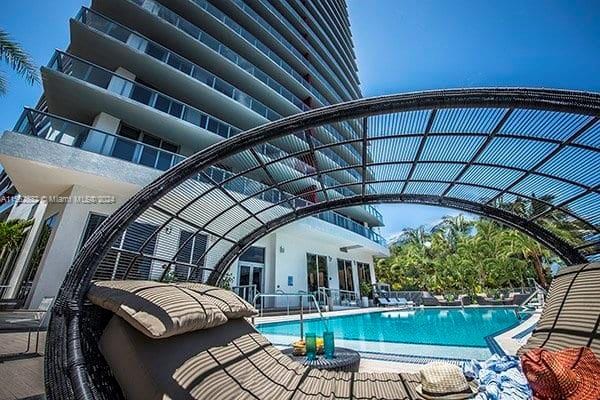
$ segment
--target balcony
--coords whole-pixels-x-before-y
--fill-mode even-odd
[[[180,102],[139,83],[123,77],[110,71],[67,53],[56,51],[49,64],[48,68],[88,83],[123,97],[130,99],[198,127],[224,138],[228,138],[238,134],[241,130],[216,118]]]
[[[15,126],[15,132],[92,153],[163,171],[182,161],[186,157],[150,145],[99,130],[89,126],[57,116],[30,109],[26,109]],[[224,187],[231,191],[253,196],[261,200],[283,207],[289,207],[289,201],[297,208],[307,207],[311,202],[277,190],[271,190],[269,186],[243,176],[239,176],[220,168],[212,167],[206,172],[211,181],[217,183],[224,183]],[[318,218],[356,233],[385,247],[385,240],[370,229],[338,213],[330,211],[316,215]],[[273,146],[265,143],[263,151],[266,156],[277,157],[286,157],[285,153]],[[299,166],[300,160],[289,158],[281,162],[289,166],[294,165],[295,169],[303,169],[310,174],[309,165]]]
[[[129,2],[142,8],[147,12],[159,18],[163,21],[175,27],[181,31],[219,54],[266,85],[291,102],[302,111],[306,111],[311,108],[301,99],[295,95],[278,82],[273,79],[266,73],[244,58],[201,29],[181,17],[167,8],[151,0],[129,0]]]
[[[182,18],[174,12],[153,0],[129,0],[131,3],[136,4],[148,12],[156,16],[179,29],[223,56],[261,81],[298,107],[299,110],[304,111],[311,110],[308,105],[278,82],[272,79],[269,75],[241,56],[192,23]],[[333,126],[321,127],[336,140],[346,140],[346,137],[338,129]],[[243,39],[247,40],[246,36],[241,36],[241,31],[232,28],[233,24],[241,29],[242,28],[230,19],[224,20],[232,22],[226,25],[235,32],[239,34]],[[355,155],[353,157],[361,157],[354,147],[350,145],[346,149]],[[345,124],[349,137],[356,137],[356,132],[350,129],[350,125]],[[322,104],[329,104],[326,101]],[[285,69],[287,73],[291,73]]]
[[[283,117],[282,115],[214,74],[157,43],[130,29],[90,9],[83,7],[75,19],[87,26],[124,44],[132,49],[143,53],[173,68],[230,98],[261,116],[272,121]]]

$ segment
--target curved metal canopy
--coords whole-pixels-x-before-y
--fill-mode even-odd
[[[407,202],[451,207],[479,214],[516,228],[537,239],[570,264],[597,258],[600,250],[600,94],[534,89],[467,89],[414,93],[357,100],[296,115],[250,130],[198,153],[171,169],[138,193],[103,223],[82,249],[66,280],[87,280],[94,275],[99,279],[130,279],[165,278],[173,274],[215,283],[229,264],[256,240],[283,225],[304,217],[346,207],[383,202]],[[576,226],[575,234],[562,236],[549,226]],[[338,214],[328,214],[323,217],[329,220],[340,218]],[[367,230],[363,235],[375,239]]]

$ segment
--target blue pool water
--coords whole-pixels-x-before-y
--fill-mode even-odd
[[[329,328],[337,339],[343,339],[376,342],[407,343],[437,345],[479,347],[487,347],[485,337],[509,328],[519,322],[514,308],[480,308],[450,309],[437,309],[417,308],[412,311],[402,311],[378,312],[334,317],[328,318],[327,323]],[[264,334],[294,336],[298,336],[300,329],[298,320],[263,324],[258,325],[257,329]],[[305,320],[305,331],[322,335],[324,328],[320,319]]]

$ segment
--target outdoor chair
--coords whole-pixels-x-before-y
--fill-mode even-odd
[[[381,296],[377,298],[377,299],[380,305],[385,306],[392,306],[393,304],[389,299],[385,297]]]
[[[499,299],[495,299],[493,298],[487,297],[487,295],[483,296],[481,295],[477,295],[476,297],[478,305],[489,306],[494,306],[503,305],[503,300]]]
[[[562,268],[553,279],[544,308],[535,329],[526,344],[519,350],[519,354],[532,349],[540,347],[555,351],[571,347],[590,347],[596,356],[600,358],[600,337],[599,329],[600,321],[600,292],[597,287],[600,280],[600,263],[591,263]]]
[[[395,298],[397,305],[404,307],[414,307],[414,302],[412,301],[408,301],[406,298],[402,297],[398,297],[400,298]]]
[[[420,377],[415,374],[330,372],[308,369],[289,359],[275,348],[244,319],[231,319],[222,325],[207,329],[201,329],[162,339],[151,339],[111,312],[85,301],[79,315],[81,327],[79,336],[69,338],[58,336],[48,337],[54,351],[47,356],[47,388],[52,388],[54,398],[73,397],[71,390],[82,393],[93,390],[93,399],[121,399],[125,390],[129,399],[145,399],[162,398],[163,393],[174,399],[181,398],[209,399],[251,397],[261,399],[305,399],[328,398],[351,399],[419,399],[415,389]],[[553,280],[546,305],[536,329],[520,352],[539,347],[555,350],[576,346],[588,346],[600,357],[598,326],[600,322],[600,292],[596,289],[600,278],[600,263],[575,266],[563,269]],[[67,372],[64,365],[55,363],[57,352],[66,351],[66,343],[82,350],[78,365],[82,374],[69,381],[77,383],[71,388],[54,386],[53,377]]]
[[[15,356],[20,354],[24,354],[28,353],[31,347],[31,337],[33,332],[36,332],[35,350],[34,354],[38,354],[40,332],[44,329],[47,323],[49,315],[49,311],[55,298],[51,297],[44,297],[41,301],[37,309],[33,310],[23,309],[7,311],[0,311],[0,333],[13,332],[27,332],[28,334],[26,349],[21,353],[7,355],[3,355],[3,357]]]
[[[440,306],[440,303],[438,299],[430,294],[429,292],[423,292],[422,301],[422,305],[427,306]]]
[[[107,303],[120,301],[128,286],[139,292],[140,287],[161,286],[168,288],[175,286],[147,281],[113,281],[106,285],[117,289],[99,296],[97,286],[93,286],[89,299],[103,307],[88,303],[84,307],[82,326],[82,343],[91,381],[99,394],[97,398],[114,399],[148,400],[168,398],[175,399],[219,399],[248,398],[272,400],[315,399],[331,398],[342,399],[419,399],[416,390],[419,380],[419,374],[334,372],[308,368],[294,361],[277,349],[244,318],[228,316],[226,322],[217,326],[185,332],[161,338],[154,338],[141,332],[131,320],[131,315],[144,314],[140,319],[145,327],[147,321],[165,322],[166,318],[156,309],[159,302],[173,295],[167,293],[160,296],[150,295],[123,309],[136,311],[126,316],[120,307],[116,313],[104,308]],[[218,308],[230,309],[241,300],[231,292],[204,285],[198,285],[216,293],[230,293],[228,300],[221,295],[215,296],[223,299]],[[187,309],[181,298],[173,298],[170,302],[159,304],[166,311],[177,313]],[[190,321],[178,314],[180,325]],[[184,284],[176,288],[190,288]]]

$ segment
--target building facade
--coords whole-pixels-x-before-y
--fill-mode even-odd
[[[41,69],[44,92],[36,107],[26,109],[13,130],[4,132],[0,140],[0,160],[15,188],[7,182],[6,194],[17,192],[21,195],[4,203],[9,219],[30,219],[34,221],[19,250],[4,258],[0,275],[3,298],[14,298],[33,308],[44,298],[54,296],[78,250],[102,220],[139,189],[188,156],[243,131],[286,116],[361,96],[347,11],[344,0],[95,0],[70,20],[70,44],[66,50],[57,50],[47,66]],[[375,232],[383,223],[381,215],[370,205],[323,213],[289,225],[259,241],[232,265],[227,281],[249,299],[256,293],[324,291],[342,303],[358,293],[361,282],[374,282],[373,257],[387,254],[386,242]],[[211,232],[207,227],[200,236],[174,222],[171,232],[152,237],[153,220],[137,222],[114,243],[115,256],[97,272],[118,278],[128,266],[127,246],[144,241],[156,257],[143,268],[138,268],[139,278],[154,279],[194,274],[193,265],[210,265],[213,255]],[[349,167],[362,156],[356,147],[349,145],[326,150],[322,159],[296,158],[280,164],[275,172],[294,179],[313,173],[316,165],[349,165],[347,171],[299,180],[287,190],[307,203],[322,195],[336,196],[335,190],[318,192],[320,185],[358,181],[361,172]],[[267,143],[254,155],[259,162],[305,147],[361,135],[362,125],[351,122],[310,131],[295,143]],[[257,189],[265,175],[228,182],[228,173],[242,169],[244,160],[232,160],[198,178],[206,185],[224,185],[231,197]],[[166,267],[159,261],[183,243],[176,265]],[[259,201],[277,202],[264,192]]]

